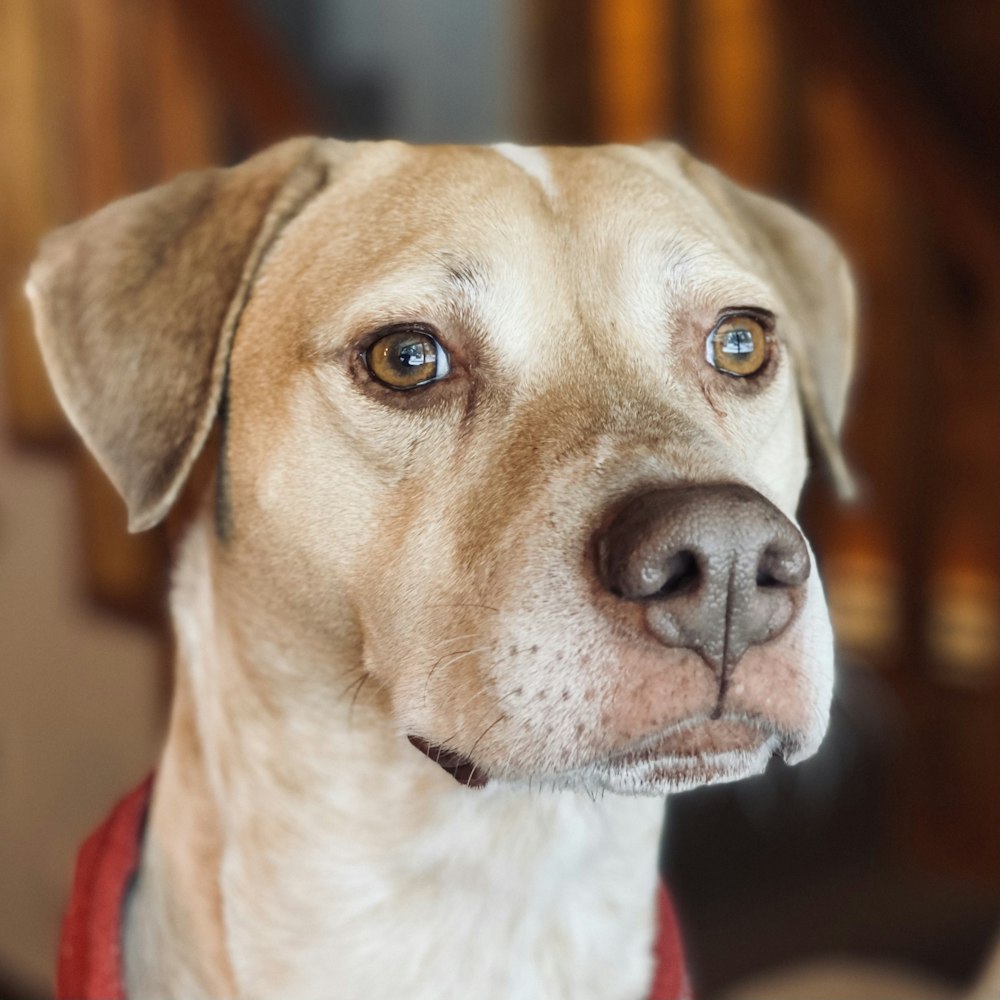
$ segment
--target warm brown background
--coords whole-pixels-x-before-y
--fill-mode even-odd
[[[678,798],[668,859],[689,924],[694,964],[707,992],[760,964],[823,948],[890,953],[959,977],[970,972],[1000,901],[1000,453],[1000,202],[997,191],[1000,102],[1000,5],[990,0],[899,3],[858,0],[508,0],[518,31],[508,65],[519,110],[511,139],[556,142],[633,141],[672,135],[748,185],[786,198],[820,219],[836,234],[854,262],[863,297],[860,373],[845,441],[863,488],[857,505],[839,508],[822,482],[810,489],[804,513],[821,555],[843,654],[844,677],[831,744],[806,785],[781,775],[747,789]],[[286,4],[283,19],[266,0],[0,0],[0,337],[8,482],[0,487],[0,590],[0,936],[0,966],[38,992],[58,900],[44,902],[36,929],[24,925],[33,883],[62,884],[72,843],[107,804],[109,788],[147,767],[169,680],[162,610],[167,531],[128,538],[120,503],[74,441],[52,399],[36,354],[20,289],[38,237],[46,229],[184,169],[234,159],[300,130],[380,135],[379,96],[393,85],[375,70],[353,81],[325,76],[310,53],[308,11],[324,7],[322,0]],[[86,758],[90,743],[65,737],[95,710],[36,636],[65,629],[70,649],[79,630],[109,630],[101,650],[134,649],[137,675],[93,695],[122,739],[128,764]],[[62,609],[33,622],[27,580],[44,593],[66,592]],[[66,540],[46,563],[38,546],[16,545],[30,529]],[[770,892],[791,902],[739,923],[749,904]],[[78,774],[107,774],[106,781],[72,781],[52,758],[72,754]],[[48,799],[29,790],[55,776],[74,787]],[[53,507],[48,499],[58,487],[69,499]]]

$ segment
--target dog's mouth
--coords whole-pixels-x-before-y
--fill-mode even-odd
[[[673,790],[740,778],[761,771],[772,757],[794,754],[799,744],[793,737],[760,719],[731,716],[718,719],[694,717],[662,730],[583,768],[573,768],[570,773],[588,772],[605,775],[605,780],[597,779],[610,790],[625,791],[637,784],[669,787]],[[408,734],[409,742],[463,786],[480,789],[488,784],[490,775],[469,757],[445,745],[432,743],[423,737]],[[552,776],[558,784],[566,774]]]
[[[660,760],[708,760],[730,754],[753,752],[766,745],[777,751],[784,741],[781,734],[772,726],[756,719],[747,719],[733,716],[716,719],[697,717],[689,719],[644,739],[637,744],[613,755],[612,762],[622,766],[638,765]]]
[[[422,737],[408,733],[409,742],[465,787],[480,788],[486,786],[489,776],[468,757],[454,750],[440,744],[433,744]]]
[[[762,772],[773,757],[793,758],[800,747],[800,741],[764,720],[732,716],[719,719],[699,717],[691,718],[611,755],[594,767],[605,790],[659,794],[698,786],[736,780]]]

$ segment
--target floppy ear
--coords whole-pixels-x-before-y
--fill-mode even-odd
[[[856,314],[854,286],[846,260],[828,234],[805,217],[778,201],[744,190],[713,169],[674,145],[672,150],[683,172],[696,185],[739,236],[765,261],[771,279],[791,313],[790,323],[784,325],[789,349],[793,356],[806,416],[815,439],[827,463],[840,496],[848,498],[854,494],[853,480],[838,441],[854,362]]]
[[[26,287],[33,306],[36,331],[53,386],[71,421],[127,503],[130,531],[153,527],[168,512],[207,436],[218,408],[232,338],[261,261],[281,229],[326,181],[326,165],[319,140],[291,139],[233,168],[188,173],[169,183],[112,204],[88,218],[46,236]]]

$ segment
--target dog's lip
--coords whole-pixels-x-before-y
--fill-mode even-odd
[[[595,767],[610,773],[642,775],[653,781],[669,781],[677,789],[745,775],[748,760],[758,761],[761,770],[765,761],[775,754],[786,756],[798,746],[795,737],[766,718],[742,714],[716,715],[690,716],[591,761],[586,770]],[[418,750],[467,788],[482,788],[490,782],[490,775],[469,757],[444,744],[434,743],[418,734],[407,734],[407,740]]]
[[[614,766],[625,767],[674,762],[686,767],[693,763],[705,764],[745,754],[759,752],[766,746],[774,752],[782,751],[790,742],[788,735],[766,719],[734,714],[714,718],[710,716],[693,716],[648,736],[611,754],[607,762]]]
[[[704,785],[730,781],[760,773],[775,754],[787,758],[800,745],[794,733],[790,733],[765,718],[736,714],[713,717],[714,713],[688,717],[605,754],[572,772],[594,782],[609,791],[626,794],[666,794]]]
[[[471,788],[482,788],[489,782],[489,776],[468,757],[444,745],[433,743],[423,737],[408,733],[407,738],[411,744],[439,766],[461,784]]]

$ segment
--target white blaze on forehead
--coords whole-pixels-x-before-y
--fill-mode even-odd
[[[550,198],[555,196],[556,188],[548,159],[544,151],[536,147],[526,147],[510,143],[499,143],[490,147],[502,156],[517,166],[539,183],[544,193]]]

